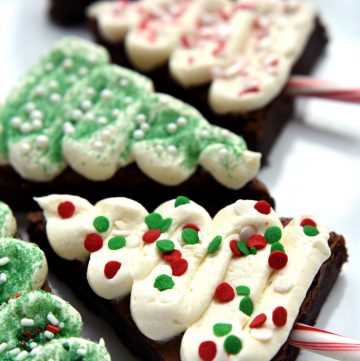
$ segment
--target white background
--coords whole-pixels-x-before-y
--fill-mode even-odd
[[[296,117],[287,127],[271,153],[269,166],[261,171],[260,178],[267,184],[276,200],[278,214],[286,216],[295,216],[304,213],[313,213],[320,217],[334,230],[346,236],[350,258],[322,310],[317,325],[333,332],[360,339],[360,151],[360,104],[356,105],[318,100],[300,100]],[[55,41],[66,35],[75,34],[90,38],[85,29],[61,29],[50,23],[46,15],[46,0],[0,0],[0,99],[4,98],[15,82],[38,57],[49,49]],[[315,73],[318,77],[351,86],[360,86],[360,72],[359,68],[360,50],[360,0],[315,0],[320,12],[328,27],[331,37],[331,41],[326,55]],[[50,280],[57,291],[79,309],[83,317],[85,325],[83,335],[95,340],[103,336],[114,360],[131,361],[135,360],[121,344],[112,330],[100,319],[85,308],[66,286],[50,274]],[[303,352],[300,361],[321,361],[323,357]]]

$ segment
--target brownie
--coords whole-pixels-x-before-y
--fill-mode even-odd
[[[29,238],[41,247],[47,255],[50,268],[81,297],[85,304],[103,317],[115,330],[126,346],[137,356],[144,360],[165,361],[171,361],[180,360],[179,351],[181,337],[179,336],[167,342],[154,342],[142,335],[135,325],[131,317],[129,306],[129,297],[118,301],[111,301],[105,300],[94,294],[87,283],[86,276],[87,265],[77,261],[67,261],[56,255],[48,243],[45,228],[45,222],[42,212],[31,212],[27,214]],[[342,266],[347,259],[347,252],[344,237],[331,231],[328,242],[331,250],[331,256],[321,267],[306,295],[298,314],[297,321],[312,325],[314,324],[323,304],[339,274]],[[286,343],[281,348],[272,361],[295,360],[299,352],[297,348],[293,347]],[[283,217],[282,222],[285,226],[291,219]]]
[[[110,180],[99,182],[88,180],[69,168],[65,170],[62,174],[52,181],[44,183],[29,181],[22,178],[9,166],[0,167],[0,198],[14,209],[19,210],[30,210],[36,207],[33,197],[42,196],[54,193],[79,195],[94,203],[101,199],[116,196],[123,196],[137,200],[143,204],[147,209],[153,209],[160,203],[176,197],[181,194],[185,194],[195,201],[206,205],[210,214],[214,214],[219,209],[232,202],[233,199],[244,199],[267,200],[273,207],[275,203],[264,184],[258,179],[253,180],[239,190],[232,190],[223,186],[213,179],[209,173],[200,169],[181,185],[175,187],[162,185],[150,179],[140,171],[136,165],[133,164],[119,170]]]
[[[171,76],[167,65],[163,65],[151,71],[146,73],[153,81],[157,90],[175,96],[192,105],[196,108],[212,123],[226,128],[244,137],[250,150],[258,151],[263,154],[262,162],[266,163],[267,157],[272,147],[285,125],[292,117],[294,113],[294,99],[290,96],[284,90],[268,104],[260,109],[241,113],[217,114],[209,108],[208,97],[209,85],[199,86],[188,88],[184,88],[175,81]],[[325,29],[320,19],[317,17],[314,29],[311,34],[304,50],[294,65],[291,72],[293,74],[301,74],[305,75],[310,74],[313,69],[324,53],[328,39]],[[88,18],[88,27],[95,37],[96,41],[108,49],[114,62],[130,68],[134,68],[128,58],[123,43],[111,43],[101,35],[96,18]]]

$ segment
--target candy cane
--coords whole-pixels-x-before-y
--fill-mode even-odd
[[[289,344],[293,346],[308,350],[337,360],[350,361],[360,360],[360,342],[355,340],[351,339],[313,327],[298,323],[294,327],[290,337]]]
[[[286,89],[288,94],[299,96],[304,96],[317,97],[326,99],[333,100],[356,103],[360,103],[360,88],[346,88],[333,83],[321,80],[308,77],[296,76],[292,76],[289,81]]]

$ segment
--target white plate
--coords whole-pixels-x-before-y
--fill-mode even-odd
[[[270,166],[263,170],[260,176],[269,187],[277,202],[277,211],[283,216],[294,216],[303,213],[312,213],[318,215],[334,230],[346,236],[350,258],[321,312],[317,326],[360,340],[360,271],[359,266],[360,254],[360,106],[317,100],[305,100],[298,103],[298,116],[287,127],[274,148],[270,157]],[[50,23],[46,16],[46,0],[0,0],[0,99],[4,98],[14,83],[39,56],[52,46],[55,41],[66,35],[73,34],[91,38],[84,28],[65,30]],[[360,10],[360,1],[350,0],[341,3],[337,0],[315,0],[331,34],[332,39],[326,57],[317,69],[316,75],[325,79],[354,86],[360,86],[359,56],[360,52],[360,27],[358,17]],[[96,340],[103,336],[114,360],[121,359],[125,361],[135,360],[121,344],[116,336],[106,323],[85,308],[66,286],[50,275],[50,279],[56,290],[78,308],[82,315],[85,323],[84,336]],[[298,360],[304,361],[319,361],[325,358],[304,352]]]

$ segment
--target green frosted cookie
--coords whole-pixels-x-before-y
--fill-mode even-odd
[[[11,238],[0,238],[0,304],[7,301],[12,295],[39,289],[44,283],[47,276],[47,264],[45,256],[42,250],[35,244]]]
[[[16,222],[12,212],[8,205],[0,201],[0,237],[9,237],[14,236],[14,235],[16,231]]]
[[[66,164],[63,160],[61,148],[62,129],[64,121],[61,110],[66,93],[72,88],[75,83],[91,72],[93,68],[108,61],[108,55],[106,50],[90,42],[74,38],[67,38],[58,43],[50,52],[42,57],[26,74],[9,96],[0,112],[0,123],[2,127],[2,132],[0,136],[0,160],[5,160],[9,157],[10,162],[23,177],[41,181],[45,181],[53,178],[65,168]]]
[[[31,360],[82,361],[111,360],[104,346],[82,339],[77,338],[80,334],[82,327],[81,316],[70,304],[54,295],[41,291],[35,291],[10,300],[7,304],[3,304],[0,308],[0,323],[2,327],[0,335],[0,360],[5,361]]]

